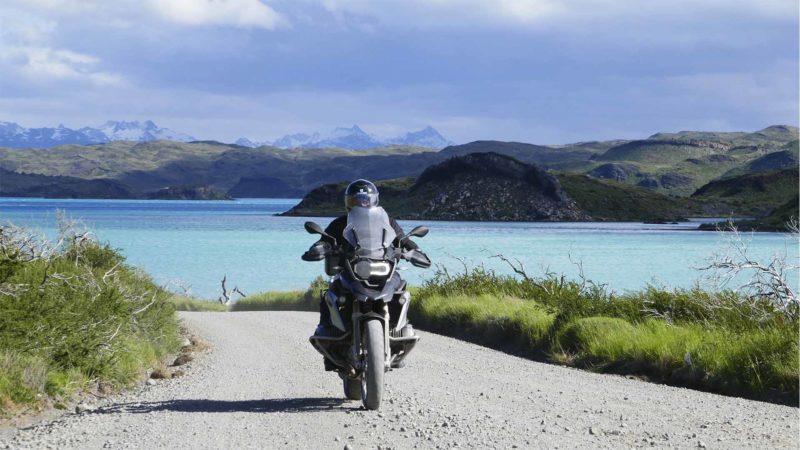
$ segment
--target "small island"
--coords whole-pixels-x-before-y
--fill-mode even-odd
[[[234,199],[230,195],[216,191],[211,186],[184,186],[174,186],[166,187],[156,191],[147,194],[147,199],[156,200],[230,200]]]

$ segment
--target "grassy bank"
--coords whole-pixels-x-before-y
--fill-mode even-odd
[[[709,292],[698,288],[669,290],[653,287],[617,296],[596,285],[571,281],[555,276],[515,278],[480,269],[456,275],[440,272],[418,292],[411,311],[413,321],[419,327],[535,359],[584,368],[596,371],[639,375],[652,380],[726,394],[797,404],[799,374],[797,305],[780,312],[770,301],[752,299],[733,292]]]
[[[0,227],[0,418],[11,416],[17,412],[35,410],[51,402],[57,407],[63,405],[75,392],[91,387],[106,391],[129,385],[144,376],[147,369],[156,365],[163,356],[179,348],[178,326],[169,294],[154,284],[145,274],[126,265],[122,256],[112,248],[92,240],[88,234],[64,229],[60,241],[53,244],[22,229],[4,225]]]

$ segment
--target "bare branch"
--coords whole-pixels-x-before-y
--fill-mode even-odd
[[[799,310],[797,294],[787,280],[786,273],[798,270],[798,265],[788,263],[788,252],[781,255],[774,255],[766,262],[759,261],[749,255],[748,240],[744,239],[735,225],[730,220],[724,227],[719,229],[728,240],[725,250],[713,256],[709,264],[697,269],[711,273],[710,278],[718,290],[737,283],[738,276],[748,276],[746,282],[739,281],[734,290],[743,294],[753,309],[753,313],[765,316],[769,313],[758,304],[758,300],[767,300],[771,306],[792,319],[796,319]],[[797,221],[786,224],[792,230],[797,230]],[[796,231],[790,234],[790,238],[796,246],[797,236]]]
[[[235,287],[229,292],[226,286],[227,277],[225,274],[221,282],[222,294],[218,299],[219,302],[224,305],[229,305],[233,300],[232,295],[237,293],[243,298],[247,296],[237,287]]]
[[[529,276],[524,267],[523,263],[519,259],[515,258],[516,264],[503,255],[501,254],[491,256],[491,258],[497,258],[506,263],[515,273],[523,278],[525,282],[530,284],[542,290],[549,295],[552,295],[552,292],[545,286],[537,282],[533,277]]]

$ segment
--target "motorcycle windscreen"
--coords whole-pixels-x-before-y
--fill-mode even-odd
[[[344,237],[355,249],[358,257],[374,259],[385,259],[385,249],[391,246],[397,234],[391,226],[388,215],[382,207],[353,207],[348,214],[348,222],[344,232]]]

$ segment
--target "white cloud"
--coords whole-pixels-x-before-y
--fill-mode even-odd
[[[269,6],[260,0],[73,0],[5,0],[18,9],[37,13],[42,16],[61,19],[93,21],[108,26],[129,27],[138,26],[146,28],[158,24],[158,19],[186,26],[204,26],[209,25],[272,29],[288,24],[288,20]]]
[[[22,73],[39,80],[70,80],[87,81],[94,84],[105,85],[121,84],[124,80],[119,75],[94,69],[99,60],[92,56],[67,50],[62,50],[45,47],[16,47],[7,49],[6,56],[21,63],[16,65]]]
[[[120,75],[97,69],[100,60],[94,56],[53,46],[51,42],[57,29],[57,23],[16,9],[0,9],[0,72],[10,77],[14,76],[36,82],[45,82],[63,80],[80,81],[101,85],[118,84],[124,81]]]
[[[335,15],[348,15],[365,20],[378,20],[382,25],[416,27],[460,26],[467,27],[484,25],[493,26],[521,26],[548,27],[554,25],[576,26],[578,21],[583,25],[618,20],[654,19],[661,21],[692,21],[713,14],[723,15],[732,14],[787,20],[796,19],[797,5],[794,0],[676,0],[671,1],[647,0],[479,0],[408,0],[400,2],[393,0],[319,0],[324,8]]]
[[[164,19],[183,25],[228,25],[240,27],[258,27],[268,29],[273,29],[288,22],[272,8],[258,0],[149,0],[148,4],[151,9]]]

